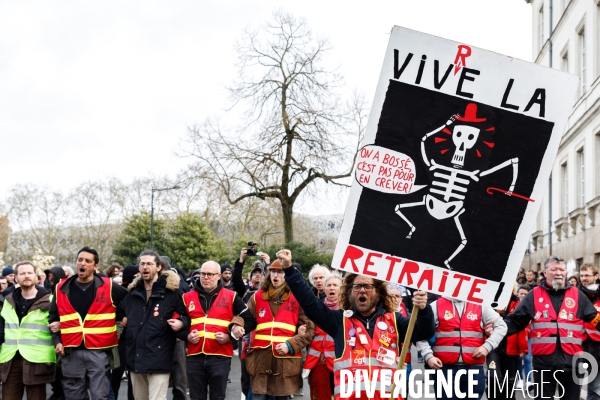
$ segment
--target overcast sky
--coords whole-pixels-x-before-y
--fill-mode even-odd
[[[291,2],[243,0],[235,1],[85,1],[65,0],[61,1],[4,1],[0,3],[0,134],[2,138],[0,198],[16,183],[43,182],[56,189],[66,190],[88,179],[95,180],[115,175],[125,181],[153,174],[174,174],[190,162],[174,155],[188,128],[210,116],[220,116],[228,104],[224,88],[235,74],[233,45],[244,27],[255,26],[267,20],[276,7],[305,18],[316,33],[329,38],[332,45],[331,63],[338,65],[347,85],[362,91],[370,103],[373,97],[391,26],[398,25],[531,61],[531,6],[523,0],[453,0],[339,1],[307,0]],[[315,213],[340,211],[306,205],[300,211]]]

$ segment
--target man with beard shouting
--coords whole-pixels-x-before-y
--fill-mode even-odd
[[[301,273],[292,267],[292,253],[288,250],[281,250],[276,254],[285,272],[285,280],[308,318],[332,338],[335,343],[334,380],[334,396],[339,400],[342,389],[341,370],[349,370],[353,372],[365,370],[371,378],[377,370],[378,376],[375,386],[374,399],[380,399],[381,374],[385,371],[390,377],[397,368],[397,363],[410,319],[396,312],[392,297],[388,295],[386,282],[355,274],[346,274],[340,293],[339,310],[331,310],[315,296],[306,283]],[[432,338],[435,332],[432,308],[427,303],[427,294],[423,291],[414,292],[413,303],[420,309],[413,332],[412,341],[426,340]],[[362,398],[366,398],[366,386],[364,382],[354,384],[361,387]],[[356,398],[354,390],[350,398]]]
[[[529,338],[533,359],[533,367],[534,383],[540,386],[536,398],[552,398],[558,386],[558,397],[564,400],[576,400],[580,398],[581,384],[579,380],[574,379],[573,358],[576,353],[584,351],[582,345],[585,333],[584,323],[590,323],[593,328],[598,329],[600,315],[585,294],[566,281],[566,265],[564,259],[552,255],[545,263],[544,270],[546,279],[538,286],[531,290],[520,303],[515,312],[505,317],[509,335],[522,331],[531,323]]]

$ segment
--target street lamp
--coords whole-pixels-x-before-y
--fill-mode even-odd
[[[284,233],[283,232],[282,230],[278,230],[280,231],[266,232],[263,235],[263,245],[266,249],[266,243],[267,235],[278,234]]]
[[[151,226],[150,247],[152,251],[153,249],[154,227],[154,220],[153,216],[154,212],[154,193],[164,191],[176,189],[180,189],[180,186],[176,185],[176,186],[165,188],[152,188],[151,191]]]

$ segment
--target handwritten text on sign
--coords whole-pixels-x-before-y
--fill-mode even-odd
[[[414,192],[425,186],[421,185],[414,185],[416,178],[416,172],[412,158],[402,153],[374,145],[367,145],[360,150],[358,155],[355,173],[355,178],[358,183],[367,188],[385,193],[400,194],[406,194]]]

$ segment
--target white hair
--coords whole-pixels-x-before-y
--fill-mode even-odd
[[[62,267],[65,272],[65,274],[69,277],[75,274],[75,273],[72,267],[68,266],[64,266]]]
[[[324,287],[326,287],[328,282],[329,281],[333,279],[339,279],[343,284],[343,279],[341,275],[340,275],[336,272],[331,272],[325,277],[324,282]]]
[[[325,272],[325,277],[326,277],[330,274],[330,270],[324,266],[323,266],[319,264],[315,264],[311,269],[309,272],[309,280],[312,286],[313,285],[314,287],[314,282],[313,277],[316,272],[320,269],[324,270]]]

